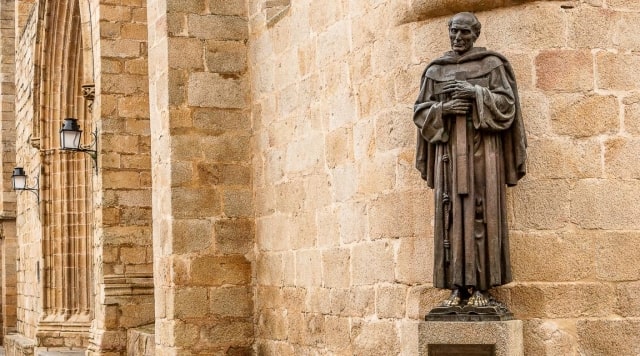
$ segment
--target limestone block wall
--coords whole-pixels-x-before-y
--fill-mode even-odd
[[[16,162],[15,151],[15,142],[16,138],[15,127],[15,29],[14,15],[15,11],[15,2],[7,1],[0,4],[0,31],[0,67],[2,73],[0,83],[0,139],[2,146],[1,170],[3,175],[1,180],[2,184],[0,201],[2,213],[1,239],[2,237],[1,266],[2,280],[1,284],[2,298],[2,328],[4,334],[16,328],[16,250],[17,246],[15,225],[16,195],[12,188],[10,173]]]
[[[17,293],[20,297],[17,306],[17,331],[28,339],[35,339],[36,333],[36,327],[42,311],[42,298],[38,285],[39,270],[42,253],[41,241],[42,229],[40,221],[40,210],[34,195],[25,191],[17,196],[17,213],[16,224],[19,249],[15,258],[17,262],[16,268],[17,274]],[[16,81],[16,106],[15,110],[16,130],[16,143],[22,143],[16,145],[16,165],[23,166],[29,178],[28,182],[29,186],[33,186],[35,177],[40,174],[41,160],[38,150],[31,145],[29,140],[32,133],[32,123],[34,115],[33,94],[35,70],[35,42],[37,27],[37,7],[32,3],[17,2],[16,15],[24,27],[17,27],[16,52],[16,57],[21,59],[16,65],[15,77]]]
[[[417,326],[428,310],[447,293],[432,288],[432,195],[414,168],[415,129],[411,117],[421,73],[427,63],[449,49],[446,11],[406,18],[392,3],[381,1],[294,1],[280,21],[267,27],[264,1],[249,1],[251,96],[256,137],[254,190],[256,210],[256,346],[258,353],[278,355],[324,352],[382,355],[417,352]],[[517,74],[529,143],[528,176],[508,194],[514,283],[494,291],[525,324],[525,355],[634,354],[640,341],[640,309],[633,296],[640,291],[640,266],[635,257],[640,237],[638,130],[640,102],[637,73],[640,8],[636,1],[614,0],[542,1],[477,13],[484,27],[478,44],[503,53],[511,60]]]
[[[247,56],[248,27],[245,2],[241,0],[226,1],[202,0],[156,0],[149,2],[149,46],[153,184],[154,279],[156,304],[155,351],[157,355],[250,354],[254,337],[252,277],[254,231],[252,177],[252,122],[249,114]]]
[[[93,117],[99,132],[98,159],[99,173],[94,179],[94,198],[96,202],[95,243],[94,247],[95,303],[95,318],[92,325],[89,351],[90,355],[113,355],[126,353],[128,329],[153,323],[154,319],[153,275],[153,255],[151,225],[151,137],[149,117],[149,86],[147,40],[147,4],[145,0],[127,1],[104,1],[92,0],[87,8],[85,21],[91,22],[91,31],[85,32],[93,46],[95,81],[95,101],[93,105]]]

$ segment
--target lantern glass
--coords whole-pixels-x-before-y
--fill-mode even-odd
[[[61,148],[65,150],[78,150],[80,147],[80,142],[82,131],[77,123],[77,119],[69,118],[64,120],[62,128],[60,130],[60,136]]]
[[[25,173],[22,167],[15,167],[14,170],[12,177],[12,182],[14,191],[15,190],[25,190],[26,188],[26,182],[27,178]]]

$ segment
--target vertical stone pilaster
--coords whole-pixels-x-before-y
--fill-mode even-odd
[[[153,323],[154,319],[153,284],[153,263],[151,229],[151,175],[149,114],[147,42],[147,5],[145,0],[120,2],[97,0],[92,0],[88,9],[92,28],[94,64],[93,69],[95,85],[91,110],[99,132],[98,161],[99,172],[94,190],[96,225],[94,272],[96,277],[95,316],[92,327],[88,355],[126,355],[128,329]]]
[[[252,310],[252,252],[254,232],[251,165],[252,147],[252,126],[249,115],[246,46],[248,27],[244,1],[202,1],[157,0],[149,2],[149,45],[151,113],[154,209],[154,259],[156,295],[156,355],[187,355],[202,353],[250,352],[254,336]]]
[[[15,260],[17,243],[16,238],[15,216],[16,210],[16,195],[13,191],[10,177],[12,168],[16,165],[15,152],[15,81],[15,25],[14,21],[15,11],[15,2],[11,0],[0,3],[0,63],[0,119],[0,140],[2,147],[0,162],[2,175],[0,179],[0,206],[2,248],[1,253],[1,276],[2,280],[0,288],[2,295],[1,303],[2,335],[14,330],[16,326],[16,264]]]

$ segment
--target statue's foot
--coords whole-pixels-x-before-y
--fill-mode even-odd
[[[490,303],[490,298],[487,292],[483,292],[476,290],[469,299],[467,305],[475,307],[484,307],[489,305]]]
[[[445,307],[460,306],[461,302],[460,291],[457,289],[453,289],[450,295],[450,296],[441,303],[441,306]]]

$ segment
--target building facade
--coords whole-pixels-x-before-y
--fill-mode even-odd
[[[92,355],[170,355],[419,354],[419,326],[429,309],[449,293],[432,287],[432,194],[414,167],[416,129],[410,117],[425,64],[449,49],[446,21],[456,11],[475,11],[484,26],[478,44],[505,54],[516,71],[529,144],[528,174],[508,195],[513,282],[492,291],[524,322],[524,351],[532,355],[630,355],[640,353],[640,263],[636,257],[640,240],[640,98],[640,6],[636,0],[514,1],[348,0],[0,0],[0,141],[2,146],[0,202],[1,326],[7,355],[29,355],[52,351]],[[61,150],[59,132],[65,118],[75,118],[83,131],[81,143],[87,152]],[[13,168],[22,166],[37,194],[11,189]]]

